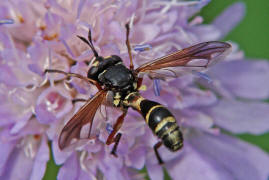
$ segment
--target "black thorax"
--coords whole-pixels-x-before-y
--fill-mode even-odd
[[[119,100],[124,100],[125,96],[132,92],[137,91],[136,87],[137,81],[134,75],[131,70],[126,67],[123,63],[121,58],[119,56],[113,55],[106,58],[99,56],[95,59],[91,67],[88,72],[88,78],[94,79],[94,80],[98,81],[100,85],[104,86],[104,88],[114,93],[114,95],[119,94],[116,96],[120,96]],[[117,106],[119,105],[114,105]]]

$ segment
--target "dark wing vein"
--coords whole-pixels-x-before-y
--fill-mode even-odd
[[[92,98],[87,101],[71,119],[64,127],[62,130],[58,140],[58,144],[60,149],[63,149],[69,145],[70,145],[72,139],[75,138],[79,139],[80,137],[80,132],[82,128],[85,124],[90,123],[90,127],[89,136],[91,130],[93,119],[97,110],[102,103],[106,96],[107,92],[108,91],[102,90],[101,90]]]
[[[195,45],[181,50],[176,52],[149,62],[142,65],[135,70],[136,73],[144,72],[161,69],[164,68],[181,66],[188,67],[188,65],[187,64],[196,59],[204,59],[208,61],[205,65],[202,66],[206,67],[213,60],[217,57],[225,52],[232,47],[228,43],[216,41],[212,41],[210,42],[206,42],[198,44]],[[195,65],[193,66],[189,66],[191,67],[195,67]]]

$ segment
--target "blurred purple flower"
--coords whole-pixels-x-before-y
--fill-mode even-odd
[[[107,109],[107,113],[102,109],[96,113],[93,132],[98,138],[91,140],[81,140],[67,151],[60,151],[57,142],[59,134],[64,125],[81,106],[81,102],[72,106],[72,98],[89,98],[96,92],[95,88],[78,79],[67,80],[61,75],[55,74],[43,75],[45,68],[52,68],[86,75],[89,66],[84,62],[93,60],[93,53],[75,35],[86,36],[88,28],[92,28],[94,43],[97,51],[104,56],[112,54],[121,55],[128,66],[124,23],[131,20],[131,45],[149,44],[153,47],[150,51],[140,52],[134,51],[136,67],[145,62],[195,43],[223,38],[244,16],[244,4],[238,2],[229,8],[210,25],[202,24],[203,18],[196,15],[189,23],[189,18],[196,14],[209,0],[179,2],[175,1],[113,1],[87,0],[74,1],[70,0],[62,1],[51,0],[29,1],[13,0],[0,2],[0,39],[0,148],[0,179],[42,179],[49,156],[48,141],[52,141],[52,151],[56,164],[62,165],[58,175],[58,179],[111,179],[143,179],[144,175],[137,172],[145,166],[151,179],[163,179],[162,166],[158,165],[152,148],[157,140],[138,113],[130,110],[121,131],[123,136],[118,148],[118,159],[110,155],[111,147],[106,146],[105,142],[109,132],[107,127],[114,123],[120,112],[114,109]],[[160,149],[161,155],[166,162],[165,166],[172,179],[252,179],[259,180],[267,179],[269,172],[269,156],[257,147],[222,133],[219,127],[233,133],[245,133],[260,134],[269,131],[267,120],[269,113],[269,105],[260,101],[269,97],[269,63],[265,61],[246,61],[242,52],[238,50],[233,42],[233,51],[226,60],[209,69],[208,74],[187,75],[171,81],[158,81],[155,86],[152,80],[145,78],[144,84],[148,87],[143,96],[164,104],[174,113],[182,127],[186,145],[180,152],[172,153],[164,148]],[[6,19],[12,19],[15,24],[3,23]],[[205,86],[206,90],[199,89],[197,83]],[[154,96],[154,90],[158,92],[159,96]],[[209,76],[212,83],[207,83]],[[107,121],[103,120],[106,115]]]

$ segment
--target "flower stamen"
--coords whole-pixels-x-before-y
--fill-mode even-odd
[[[145,51],[153,49],[151,48],[153,47],[149,44],[143,44],[141,45],[136,45],[134,46],[134,50],[138,52],[142,52]]]
[[[45,40],[51,41],[58,38],[58,33],[55,33],[50,36],[46,35],[42,38]]]
[[[12,19],[3,19],[1,20],[0,21],[0,25],[7,24],[14,24],[14,20]]]
[[[24,23],[25,22],[24,18],[20,15],[17,15],[17,17],[20,23]]]
[[[106,129],[109,134],[111,134],[111,133],[113,130],[113,128],[111,124],[109,123],[106,124]]]
[[[206,74],[201,72],[193,71],[193,74],[203,79],[207,80],[208,83],[212,83],[214,81],[210,78],[211,77]]]
[[[160,83],[160,79],[155,79],[153,80],[154,86],[153,85],[154,89],[154,92],[155,96],[160,96],[161,87]]]

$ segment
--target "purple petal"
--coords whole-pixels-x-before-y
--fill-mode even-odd
[[[11,134],[15,134],[17,133],[23,128],[27,125],[28,121],[31,117],[32,116],[32,112],[31,111],[27,111],[29,112],[25,112],[24,114],[17,115],[21,117],[15,120],[18,121],[15,124],[11,129],[10,132]]]
[[[206,25],[202,24],[204,25],[194,26],[192,28],[191,26],[190,31],[196,35],[197,39],[194,40],[200,42],[213,41],[217,39],[220,39],[221,35],[221,32],[214,26],[210,25]]]
[[[48,88],[41,93],[37,100],[37,104],[35,108],[36,114],[36,116],[40,123],[44,124],[48,124],[62,117],[69,112],[72,108],[72,103],[69,101],[70,95],[62,86],[57,86],[59,87],[52,87]]]
[[[197,153],[195,149],[188,146],[185,146],[183,155],[181,158],[178,158],[173,161],[168,163],[166,167],[167,170],[172,179],[178,179],[195,180],[199,179],[214,180],[225,180],[225,178],[218,176],[220,175],[210,163],[210,162],[205,159],[201,154]]]
[[[162,25],[161,28],[162,28],[162,32],[165,32],[171,30],[175,23],[176,23],[178,16],[178,12],[176,11],[171,11],[167,13],[163,16],[167,16],[166,20],[167,19]]]
[[[171,87],[175,87],[179,89],[185,89],[185,88],[193,83],[193,76],[191,75],[186,75],[175,79],[170,82],[169,81],[169,86]]]
[[[127,153],[130,155],[125,158],[125,162],[127,166],[130,166],[137,169],[142,169],[144,167],[145,163],[146,150],[145,147],[139,146],[141,147],[136,147],[132,149],[132,150]]]
[[[203,90],[195,88],[184,88],[186,89],[182,90],[182,106],[183,108],[190,107],[197,107],[201,106],[208,105],[215,103],[217,99],[216,95],[211,91],[207,90]]]
[[[147,171],[150,178],[150,179],[157,180],[163,180],[164,174],[163,176],[163,171],[162,166],[161,166],[158,164],[150,164],[145,167],[147,167]]]
[[[68,11],[60,5],[57,1],[53,0],[49,0],[46,2],[50,4],[49,5],[58,10],[58,12],[68,13]]]
[[[60,150],[58,144],[58,137],[56,138],[52,141],[52,150],[54,158],[56,164],[59,165],[63,164],[68,159],[72,153],[71,151],[67,152],[63,151]]]
[[[71,49],[67,43],[63,38],[61,41],[65,47],[67,52],[68,52],[71,57],[74,58],[75,57]]]
[[[57,177],[58,180],[73,180],[78,178],[79,170],[80,166],[79,168],[79,163],[77,157],[75,153],[73,153],[64,164],[60,169],[58,174]]]
[[[9,158],[5,166],[6,166],[6,171],[2,174],[1,179],[12,179],[29,180],[29,178],[31,175],[32,167],[34,163],[34,160],[31,158],[26,156],[24,151],[22,150],[24,149],[16,148],[15,149],[9,157]]]
[[[28,66],[29,70],[41,76],[45,73],[44,72],[37,64],[29,64]]]
[[[62,25],[60,31],[60,39],[63,40],[70,38],[71,38],[75,39],[74,34],[76,33],[76,29],[75,25],[71,24],[64,24],[66,25]]]
[[[81,168],[80,167],[79,177],[76,179],[83,180],[87,180],[96,179],[96,177],[92,174],[88,172],[87,172]]]
[[[269,125],[268,121],[269,113],[269,104],[260,102],[242,102],[234,100],[226,100],[222,99],[224,100],[220,100],[218,104],[212,107],[208,108],[207,112],[212,116],[215,121],[215,123],[224,128],[234,133],[246,133],[261,134],[269,131]]]
[[[235,138],[229,136],[223,135],[217,136],[213,136],[205,134],[197,134],[197,137],[191,139],[191,143],[196,152],[199,152],[199,156],[211,163],[211,167],[214,167],[214,171],[219,173],[221,175],[229,175],[224,179],[244,179],[263,180],[268,179],[269,171],[269,156],[259,148]]]
[[[122,36],[125,32],[120,23],[116,21],[114,21],[110,22],[107,26],[107,29],[109,29],[109,32],[112,37],[119,41],[124,40],[124,38],[126,37]]]
[[[37,120],[42,124],[48,124],[54,121],[55,121],[56,117],[52,114],[54,113],[49,112],[47,109],[46,105],[44,104],[39,104],[41,105],[37,105],[35,109]]]
[[[6,166],[5,166],[9,157],[13,150],[16,144],[16,142],[12,141],[14,142],[4,142],[0,141],[0,147],[1,145],[0,154],[1,154],[0,159],[0,176],[2,175],[6,168]]]
[[[142,25],[136,26],[133,31],[134,37],[133,42],[135,43],[144,44],[142,43],[147,43],[155,39],[160,32],[160,27],[158,25],[150,24],[144,24]]]
[[[79,18],[82,11],[84,7],[84,5],[86,1],[87,0],[80,0],[79,3],[77,11],[77,14],[76,19],[78,19]]]
[[[49,148],[47,143],[47,139],[44,137],[39,148],[38,152],[37,152],[35,160],[32,171],[31,178],[30,178],[31,180],[42,179],[44,175],[46,168],[47,163],[49,159]]]
[[[213,24],[221,31],[221,35],[220,39],[224,37],[242,20],[245,15],[245,3],[241,2],[236,2],[238,3],[235,3],[229,7],[218,17],[214,20]]]
[[[269,63],[266,61],[247,61],[239,60],[237,61],[221,62],[212,67],[208,72],[209,75],[215,79],[217,79],[223,87],[232,92],[236,96],[252,99],[263,99],[269,97]]]
[[[17,86],[21,83],[19,83],[17,78],[15,74],[14,74],[12,70],[8,65],[2,64],[0,67],[0,82],[10,86]]]
[[[194,109],[188,110],[190,109],[186,109],[183,111],[178,111],[180,110],[174,111],[173,110],[173,115],[176,117],[183,117],[183,121],[181,122],[185,125],[183,126],[191,127],[196,129],[200,129],[204,131],[206,131],[210,133],[214,132],[215,129],[213,129],[214,122],[212,118],[208,115],[205,114],[200,111]]]

